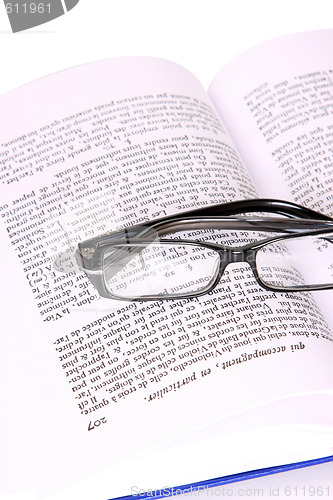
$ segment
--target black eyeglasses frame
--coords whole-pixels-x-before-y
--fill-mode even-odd
[[[329,234],[333,232],[333,219],[325,215],[290,202],[280,200],[262,199],[254,199],[210,206],[135,225],[84,241],[79,243],[76,256],[79,266],[86,274],[102,297],[117,300],[143,301],[160,300],[176,300],[195,297],[209,293],[218,285],[228,264],[243,262],[249,264],[254,277],[259,285],[267,291],[280,292],[295,292],[333,289],[333,285],[307,285],[295,287],[274,287],[262,282],[258,273],[256,265],[256,255],[259,249],[270,243],[301,236]],[[206,288],[197,292],[172,296],[154,295],[147,297],[121,297],[110,293],[106,285],[103,270],[104,254],[106,249],[111,246],[120,250],[113,260],[116,269],[119,264],[123,265],[134,256],[128,250],[141,247],[146,246],[157,240],[159,244],[179,244],[194,245],[213,250],[219,253],[220,261],[219,268],[213,283]],[[186,229],[211,228],[249,230],[256,231],[279,232],[283,234],[233,248],[221,245],[188,239],[181,239],[159,238],[172,232]],[[233,215],[254,213],[263,212],[285,217],[240,216],[233,217]]]

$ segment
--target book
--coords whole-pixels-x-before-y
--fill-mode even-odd
[[[168,492],[177,486],[213,484],[230,481],[332,459],[333,451],[333,341],[332,291],[275,294],[260,288],[246,266],[239,264],[227,269],[214,293],[191,299],[146,302],[114,301],[100,297],[84,273],[78,271],[73,255],[79,242],[116,229],[205,206],[263,197],[288,200],[333,217],[332,184],[333,93],[331,52],[333,29],[293,35],[261,44],[230,62],[219,72],[207,91],[188,70],[170,61],[145,57],[129,57],[98,61],[72,68],[20,87],[0,97],[1,248],[3,259],[1,294],[1,324],[2,328],[1,371],[2,420],[1,431],[1,493],[26,492],[44,498],[110,498]]]

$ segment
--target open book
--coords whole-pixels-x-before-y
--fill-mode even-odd
[[[260,45],[231,62],[216,76],[207,93],[191,72],[169,61],[147,58],[124,58],[95,62],[52,75],[0,97],[1,281],[1,392],[2,404],[1,447],[2,493],[18,490],[39,492],[42,498],[59,493],[61,497],[98,499],[129,495],[261,469],[328,457],[333,454],[333,333],[332,292],[278,294],[260,289],[244,265],[232,265],[214,292],[196,299],[145,302],[114,301],[101,298],[85,275],[76,269],[72,256],[79,241],[119,228],[203,206],[259,197],[287,199],[333,217],[333,64],[331,53],[333,30],[295,35]]]

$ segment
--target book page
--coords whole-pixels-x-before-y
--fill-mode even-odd
[[[15,458],[18,451],[27,471],[21,485],[48,491],[72,484],[92,474],[106,470],[107,480],[103,486],[104,497],[129,494],[132,479],[124,473],[111,473],[109,468],[225,418],[274,401],[325,391],[330,402],[332,373],[331,362],[332,335],[310,294],[274,294],[260,289],[246,265],[234,265],[227,269],[217,289],[202,298],[141,303],[102,299],[87,278],[75,265],[74,253],[78,242],[105,232],[196,207],[258,196],[257,190],[201,85],[185,70],[169,62],[143,58],[128,58],[86,65],[40,80],[0,98],[1,185],[0,232],[4,265],[1,293],[2,325],[6,333],[0,359],[6,376],[4,389],[8,418],[0,439],[12,460],[6,460],[7,475],[3,488],[11,489],[16,477]],[[167,454],[161,455],[160,468],[169,471],[169,482],[180,481],[179,468],[170,470]],[[288,460],[312,457],[315,447],[288,456]],[[136,473],[149,478],[149,469],[137,461]],[[314,406],[311,422],[326,425]],[[184,483],[193,467],[182,469]],[[261,452],[254,462],[267,465]],[[249,456],[253,456],[251,440],[246,444]],[[309,425],[307,414],[297,422]],[[322,359],[319,368],[313,361],[318,355]],[[20,428],[20,445],[16,444]]]
[[[292,35],[264,43],[237,57],[222,69],[213,82],[209,90],[210,95],[224,120],[241,156],[252,176],[261,196],[290,200],[333,217],[332,178],[333,172],[332,139],[333,130],[332,107],[333,94],[331,49],[333,40],[333,30],[323,30]],[[331,292],[320,292],[316,296],[330,325],[333,325],[333,314],[331,306]],[[331,276],[332,260],[328,249],[321,248],[318,254],[318,260],[322,263],[323,271]]]

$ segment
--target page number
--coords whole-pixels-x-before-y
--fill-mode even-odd
[[[101,419],[94,421],[95,422],[90,421],[88,427],[88,431],[94,430],[94,429],[107,422],[106,418],[104,417],[101,418]]]

